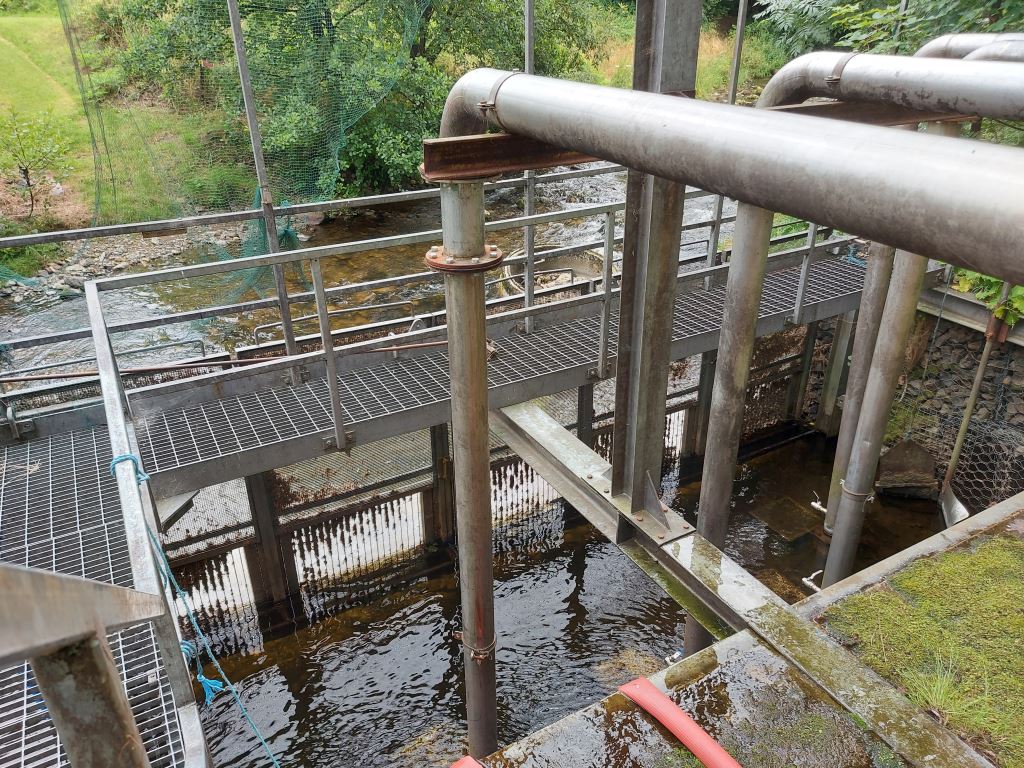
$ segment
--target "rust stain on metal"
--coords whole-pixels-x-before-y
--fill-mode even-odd
[[[486,178],[506,173],[591,162],[597,159],[575,151],[559,148],[527,137],[504,133],[495,133],[439,139],[426,139],[423,143],[424,161],[421,173],[426,181],[435,182]]]

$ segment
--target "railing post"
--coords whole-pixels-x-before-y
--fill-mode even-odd
[[[322,347],[324,356],[327,380],[334,430],[333,447],[338,450],[348,450],[350,442],[350,435],[345,428],[345,416],[340,397],[340,387],[337,368],[337,361],[335,353],[321,267],[319,259],[311,259],[309,263],[314,286],[315,298]]]
[[[462,644],[465,672],[469,751],[474,758],[489,754],[497,748],[492,524],[488,430],[487,350],[485,314],[484,271],[500,265],[502,253],[484,243],[483,181],[441,182],[443,250],[431,249],[427,256],[427,265],[444,273],[449,350],[460,585],[463,627],[458,637]]]
[[[803,348],[800,360],[800,369],[798,375],[792,377],[787,397],[786,413],[791,420],[799,420],[803,412],[806,390],[816,346],[818,331],[818,321],[807,323]]]
[[[851,345],[854,340],[854,331],[856,324],[856,311],[852,310],[838,317],[834,331],[815,423],[815,427],[828,436],[834,436],[839,426],[840,412],[838,402],[844,388],[849,370],[849,361]]]
[[[817,239],[818,224],[810,223],[807,238],[807,250],[803,257],[792,320],[793,325],[801,325],[802,321],[808,277],[812,262]]]
[[[535,225],[529,224],[523,229],[524,243],[524,307],[532,307],[534,303],[535,285]],[[534,0],[525,0],[524,13],[524,73],[534,74],[535,6]],[[528,169],[524,175],[525,184],[524,195],[524,216],[532,216],[535,212],[535,191],[536,187],[535,172]],[[525,322],[526,333],[532,333],[534,326],[534,317],[528,316]]]
[[[238,68],[245,112],[261,199],[261,203],[269,253],[278,253],[280,249],[272,196],[262,148],[261,132],[259,127],[243,35],[237,0],[227,0],[232,37]],[[290,303],[283,265],[275,264],[273,268],[279,308],[282,319],[282,328],[287,356],[293,356],[298,353],[291,321]],[[292,384],[299,384],[302,376],[297,369],[292,369]]]
[[[605,215],[605,232],[602,267],[602,305],[600,327],[598,365],[596,373],[598,378],[603,379],[609,375],[608,366],[608,357],[610,326],[612,307],[612,287],[615,233],[615,214],[610,212]]]
[[[46,655],[31,659],[32,670],[72,768],[148,768],[150,763],[102,627],[97,627],[96,634]]]

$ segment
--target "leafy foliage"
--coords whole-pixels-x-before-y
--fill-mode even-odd
[[[835,0],[767,0],[757,18],[765,20],[791,56],[798,55],[833,44],[858,50],[868,50],[878,53],[911,53],[928,40],[944,33],[976,31],[997,32],[1018,29],[1024,24],[1024,3],[1001,0],[914,0],[902,11],[898,2],[875,2],[868,0],[846,3]]]
[[[956,271],[953,287],[958,291],[972,293],[992,311],[996,317],[1013,326],[1024,314],[1024,286],[1015,286],[1011,289],[1006,302],[1001,304],[999,301],[1004,281],[965,269]]]
[[[835,32],[832,11],[834,0],[765,0],[762,10],[755,16],[767,25],[776,39],[790,57],[794,57],[829,44],[835,39]]]
[[[56,179],[64,176],[69,169],[68,158],[70,147],[65,135],[55,123],[50,113],[42,113],[26,117],[12,111],[6,117],[0,117],[0,167],[15,176],[20,185],[20,190],[29,200],[28,217],[33,216],[41,174],[48,172]]]

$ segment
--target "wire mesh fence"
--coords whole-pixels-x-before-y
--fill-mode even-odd
[[[893,408],[885,441],[890,446],[903,439],[911,439],[924,447],[935,458],[937,478],[945,474],[977,370],[984,339],[981,333],[945,322],[928,319],[920,324],[915,335],[921,342],[916,354],[912,343],[905,366],[907,372]],[[984,373],[976,408],[970,419],[966,440],[952,480],[953,490],[969,510],[977,512],[1024,489],[1024,354],[1016,346],[996,344]]]

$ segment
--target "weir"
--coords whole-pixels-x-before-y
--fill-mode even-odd
[[[1024,118],[1024,84],[1016,65],[1000,61],[931,61],[869,56],[826,60],[833,68],[819,85],[820,60],[796,66],[804,80],[760,111],[692,101],[699,6],[641,2],[633,93],[494,70],[471,71],[452,90],[439,139],[426,148],[424,177],[441,183],[442,230],[298,250],[97,280],[86,284],[90,328],[8,342],[14,350],[90,336],[95,349],[96,376],[7,394],[0,496],[0,583],[16,597],[0,609],[7,627],[27,615],[48,632],[2,632],[1,725],[28,746],[19,764],[52,758],[86,766],[113,760],[72,717],[86,696],[100,702],[111,737],[133,748],[116,756],[128,765],[206,765],[208,761],[173,604],[160,580],[167,537],[204,488],[234,482],[247,499],[245,558],[254,602],[284,604],[298,595],[304,579],[292,536],[300,523],[283,520],[279,471],[415,433],[424,434],[431,472],[417,511],[421,544],[457,544],[470,754],[488,765],[519,765],[515,745],[498,752],[496,670],[501,662],[494,618],[490,430],[634,562],[666,574],[735,635],[710,651],[713,635],[694,620],[687,622],[686,660],[657,679],[662,687],[680,690],[714,666],[716,652],[761,656],[824,701],[864,722],[871,734],[912,765],[990,765],[986,759],[810,621],[829,595],[848,594],[852,565],[902,353],[921,286],[934,287],[942,271],[930,257],[1020,282],[1024,271],[1013,254],[1023,235],[1021,153],[880,126],[953,123],[976,115]],[[784,395],[786,414],[801,416],[819,330],[836,319],[817,414],[819,429],[849,444],[835,471],[845,481],[822,595],[792,609],[723,553],[756,339],[803,326],[805,332]],[[349,292],[439,279],[434,272],[354,286],[325,286],[323,262],[380,247],[430,243],[426,266],[444,276],[445,309],[335,332],[328,301]],[[483,274],[503,261],[487,233],[586,216],[604,217],[603,240],[552,249],[552,255],[601,247],[602,278],[536,289],[534,266],[545,254],[526,247],[526,295],[487,300]],[[284,338],[170,368],[125,374],[111,343],[117,332],[245,313],[278,305]],[[553,168],[597,158],[630,168],[625,202],[486,222],[485,180],[503,171]],[[102,299],[111,292],[269,266],[277,277],[277,298],[201,308],[156,320],[108,322]],[[671,362],[700,356],[700,373],[680,428],[680,454],[705,458],[696,528],[661,503],[660,482]],[[679,271],[686,200],[712,193],[739,200],[733,242],[718,264]],[[614,377],[610,458],[594,450],[595,390]],[[597,716],[582,714],[530,738],[529,755],[540,755],[569,728],[586,735],[575,747],[582,760]],[[809,222],[802,247],[773,238],[773,209]],[[568,392],[575,396],[575,433],[535,401]],[[314,291],[289,295],[282,268],[294,262],[310,269]],[[295,336],[290,306],[314,304],[319,334]],[[622,271],[615,276],[615,213],[624,210]],[[53,595],[54,605],[97,607],[47,616],[38,595]],[[786,105],[819,92],[834,97],[831,107]],[[866,266],[855,253],[854,237],[876,240]],[[276,221],[270,195],[247,217]],[[857,390],[857,408],[838,408],[849,381]],[[988,526],[1006,522],[1008,507],[984,515]],[[505,140],[482,135],[489,126],[502,129]],[[621,698],[597,707],[622,712]],[[982,530],[973,518],[959,532]]]

